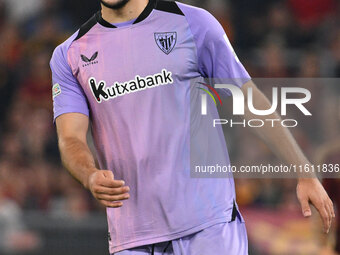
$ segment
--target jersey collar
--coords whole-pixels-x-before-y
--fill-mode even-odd
[[[143,11],[137,18],[133,23],[134,24],[138,23],[142,21],[149,16],[149,15],[156,6],[157,0],[149,0],[149,2],[148,4]],[[118,28],[102,18],[101,10],[96,13],[96,18],[98,23],[105,27],[114,28]]]

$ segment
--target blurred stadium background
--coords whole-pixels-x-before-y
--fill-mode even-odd
[[[73,180],[60,164],[56,135],[52,120],[51,82],[49,62],[53,49],[79,28],[99,7],[98,0],[0,0],[0,254],[61,254],[66,255],[107,254],[107,236],[105,212],[77,182]],[[192,0],[184,2],[208,9],[217,17],[224,27],[238,55],[252,77],[340,77],[340,4],[337,0]],[[260,255],[331,254],[336,242],[336,230],[327,238],[322,234],[317,217],[307,220],[302,219],[295,195],[295,180],[242,179],[237,181],[238,202],[246,219],[249,233],[250,254]],[[340,85],[330,88],[313,87],[312,95],[318,95],[312,106],[314,110],[323,121],[312,125],[305,124],[306,129],[297,128],[293,130],[298,142],[313,162],[340,162],[340,123]],[[263,161],[276,162],[268,148],[251,135],[233,130],[228,133],[230,153],[233,163],[252,164]],[[340,195],[340,182],[333,180],[326,183],[335,199]]]

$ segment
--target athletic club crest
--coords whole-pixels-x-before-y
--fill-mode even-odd
[[[155,40],[158,46],[165,54],[169,54],[172,51],[176,44],[177,40],[177,33],[175,32],[165,32],[163,33],[156,33],[154,34],[155,38]]]

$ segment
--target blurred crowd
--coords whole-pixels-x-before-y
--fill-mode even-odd
[[[86,191],[61,167],[55,129],[52,119],[51,76],[49,66],[49,61],[54,48],[79,28],[99,7],[99,0],[0,0],[0,211],[5,201],[10,201],[23,210],[38,210],[55,215],[80,218],[94,211],[102,210]],[[340,77],[340,5],[338,0],[189,0],[183,2],[205,8],[212,12],[224,27],[239,57],[252,77]],[[241,206],[253,205],[274,207],[287,206],[296,206],[294,181],[265,180],[238,180],[239,202]],[[325,125],[315,126],[305,125],[309,130],[294,129],[294,134],[306,153],[313,158],[317,148],[339,135],[339,116],[334,116]],[[273,157],[269,150],[255,138],[245,134],[237,136],[238,141],[228,145],[233,160],[245,164],[243,154],[249,155],[248,162],[273,161]],[[312,94],[321,95],[312,105],[320,118],[331,116],[336,100],[334,96],[340,94],[340,87],[328,88],[315,87]]]
[[[0,202],[2,197],[14,200],[23,210],[39,210],[62,214],[69,214],[76,217],[81,216],[93,209],[96,205],[91,203],[86,192],[61,168],[54,125],[52,121],[51,76],[49,66],[49,61],[54,48],[68,37],[70,33],[98,7],[98,3],[94,1],[88,1],[90,10],[83,12],[78,8],[80,1],[29,0],[0,0],[0,158]]]

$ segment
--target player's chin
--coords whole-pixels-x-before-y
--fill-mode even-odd
[[[128,2],[130,1],[128,0],[100,0],[101,3],[105,6],[109,8],[116,9],[118,9],[122,7]]]
[[[101,3],[108,5],[115,5],[121,1],[122,0],[100,0]]]

